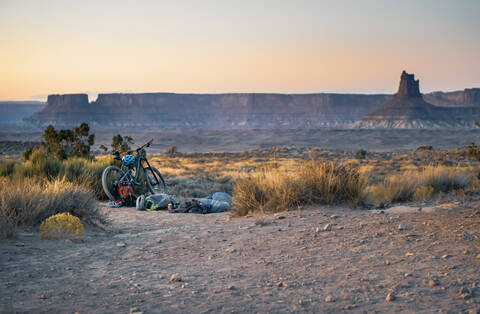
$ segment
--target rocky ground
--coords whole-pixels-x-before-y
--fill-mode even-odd
[[[399,207],[383,211],[372,211],[335,207],[310,208],[273,215],[231,219],[227,214],[196,215],[192,214],[170,214],[166,212],[140,212],[132,208],[108,209],[112,222],[106,230],[88,227],[82,243],[59,241],[40,241],[35,232],[21,232],[18,239],[0,241],[0,312],[78,313],[239,312],[336,312],[341,311],[364,312],[480,312],[480,212],[477,207],[450,203],[420,210],[416,207]]]

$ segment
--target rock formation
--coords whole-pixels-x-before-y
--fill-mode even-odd
[[[464,89],[463,91],[445,92],[435,92],[424,95],[425,100],[433,104],[438,106],[453,107],[480,107],[480,88],[472,88],[468,89]]]
[[[358,127],[367,128],[414,128],[457,127],[472,127],[475,121],[480,121],[480,89],[466,89],[462,91],[445,93],[441,92],[430,93],[424,96],[420,93],[419,82],[414,75],[402,71],[398,92],[394,95],[331,94],[328,93],[308,94],[269,94],[265,93],[207,94],[146,93],[142,94],[99,94],[95,101],[89,102],[87,94],[49,95],[46,107],[31,116],[29,121],[41,126],[52,124],[63,127],[70,127],[85,121],[95,128],[109,128],[130,127],[154,129],[251,129],[255,128],[272,129],[292,129],[329,127],[340,128]]]
[[[233,129],[256,128],[300,128],[343,127],[359,119],[365,114],[374,110],[391,97],[390,95],[317,94],[195,94],[150,93],[146,94],[99,94],[96,101],[89,103],[85,94],[67,95],[49,95],[46,107],[32,116],[31,121],[42,126],[50,124],[61,126],[71,126],[85,121],[94,127],[111,128],[129,126],[168,129]]]
[[[471,107],[455,108],[447,108],[433,105],[425,101],[419,89],[419,81],[414,79],[414,74],[409,74],[403,71],[401,75],[398,92],[394,96],[394,98],[375,111],[367,115],[360,121],[353,125],[357,128],[432,128],[455,127],[472,127],[475,121],[475,117],[480,118],[480,107],[476,108]]]

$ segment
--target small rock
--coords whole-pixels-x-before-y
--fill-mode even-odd
[[[464,299],[470,299],[472,295],[470,290],[467,288],[466,287],[462,287],[459,291],[458,295],[460,295],[458,296]]]
[[[119,242],[115,244],[117,245],[115,246],[120,247],[126,247],[126,243],[122,242]]]
[[[47,299],[47,296],[44,294],[42,294],[42,296],[41,294],[39,298],[42,299]]]
[[[330,219],[336,219],[340,217],[337,215],[332,215],[331,214]]]
[[[317,227],[315,229],[315,233],[319,233],[320,229],[321,228]]]
[[[178,274],[172,274],[170,278],[170,281],[174,282],[178,282],[182,281]]]
[[[407,252],[405,255],[407,257],[415,255],[414,254],[410,252]]]
[[[441,258],[446,259],[450,257],[451,256],[447,254],[441,256],[443,257]]]
[[[226,289],[227,287],[227,290],[233,290],[236,288],[232,285],[227,285]]]
[[[385,260],[385,265],[390,265],[390,261],[389,260]]]
[[[225,251],[225,253],[232,253],[236,252],[236,249],[234,248],[227,248]]]
[[[410,273],[406,273],[405,272],[404,277],[410,277],[413,275]]]
[[[332,224],[329,223],[327,224],[323,227],[323,231],[331,231],[332,229]]]
[[[387,302],[390,302],[395,300],[395,296],[391,293],[388,293],[385,299],[386,299]]]
[[[286,216],[280,215],[276,217],[276,219],[281,220],[286,218]]]
[[[327,295],[325,298],[325,302],[329,303],[331,302],[335,302],[335,300],[333,296],[331,295]]]
[[[466,294],[461,294],[460,297],[466,300],[470,299],[471,298],[471,294],[465,293]]]
[[[400,230],[406,230],[406,228],[407,228],[405,224],[399,224],[398,226],[398,230],[402,231]]]
[[[479,254],[475,257],[478,259],[480,259],[480,254]]]
[[[428,285],[431,287],[437,286],[436,280],[435,282],[432,278],[430,281],[429,279]]]
[[[20,247],[24,247],[25,245],[25,244],[21,242],[17,242],[15,245],[15,246]]]
[[[289,287],[288,286],[287,284],[283,282],[279,282],[277,285],[278,287],[285,288],[285,289]]]

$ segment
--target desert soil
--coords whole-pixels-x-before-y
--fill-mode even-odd
[[[452,149],[461,146],[465,146],[477,141],[480,136],[480,129],[467,130],[461,129],[439,129],[433,130],[415,129],[292,129],[260,130],[163,130],[139,132],[131,131],[123,135],[129,135],[133,137],[136,147],[151,138],[155,139],[148,152],[152,154],[164,153],[170,145],[176,145],[179,152],[241,152],[252,149],[263,149],[272,147],[289,146],[319,148],[353,151],[364,149],[368,151],[385,152],[412,150],[423,145],[432,146],[436,149]],[[42,141],[43,130],[14,129],[0,128],[0,145],[0,150],[5,154],[20,154],[25,148],[25,143],[19,143],[16,149],[10,141]],[[94,129],[96,144],[93,149],[98,149],[100,143],[110,147],[113,135],[117,134],[119,130],[107,131]]]
[[[480,311],[480,213],[476,207],[466,207],[455,203],[419,211],[414,207],[382,212],[336,207],[310,208],[273,215],[230,219],[228,214],[197,215],[193,214],[170,214],[166,212],[138,212],[134,208],[102,209],[110,212],[112,223],[106,230],[88,227],[82,243],[39,240],[35,232],[20,232],[18,239],[0,241],[0,312],[75,313],[183,312],[187,313],[232,312],[336,312],[341,311],[364,312],[457,312]],[[181,281],[170,281],[174,273]],[[385,300],[390,293],[391,301]]]

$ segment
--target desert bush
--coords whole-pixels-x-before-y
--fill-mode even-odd
[[[67,160],[62,163],[63,167],[61,177],[63,177],[69,182],[75,183],[88,189],[93,192],[93,193],[97,199],[105,199],[106,197],[101,182],[101,177],[104,169],[113,163],[111,158],[105,158],[97,160],[87,160],[79,158],[75,159]]]
[[[386,178],[384,182],[376,185],[371,188],[371,193],[374,199],[383,202],[392,202],[390,203],[407,201],[411,199],[416,190],[420,185],[419,176],[417,172],[409,171],[401,174],[392,175]]]
[[[42,149],[36,148],[31,153],[29,159],[21,164],[12,161],[0,162],[0,177],[8,177],[17,180],[22,180],[25,178],[35,179],[39,181],[49,180],[52,181],[60,179],[82,186],[93,192],[98,199],[105,199],[105,197],[101,183],[101,177],[103,170],[114,162],[112,158],[101,158],[96,160],[80,158],[73,158],[66,160],[60,161],[54,158],[49,157]]]
[[[112,151],[126,152],[131,150],[131,146],[129,146],[134,144],[133,138],[129,136],[121,136],[120,134],[116,134],[118,135],[113,136],[112,141],[111,148],[112,146]]]
[[[84,231],[84,227],[82,223],[79,218],[72,215],[68,213],[59,213],[61,214],[56,214],[48,218],[41,223],[39,230],[39,235],[42,240],[58,240],[62,239],[79,240],[83,237]]]
[[[0,161],[0,177],[5,176],[12,176],[15,170],[15,165],[16,167],[17,163],[13,161]]]
[[[419,186],[415,191],[413,195],[413,200],[417,202],[422,202],[431,198],[435,192],[435,189],[431,186]]]
[[[364,159],[366,157],[366,153],[367,153],[365,150],[361,149],[359,150],[355,153],[355,158],[360,159]]]
[[[400,174],[392,175],[386,178],[384,182],[376,185],[370,188],[370,193],[373,199],[377,201],[398,202],[408,201],[416,199],[416,197],[431,197],[434,193],[443,192],[449,192],[455,190],[466,188],[471,182],[471,176],[467,173],[455,167],[439,166],[430,165],[419,171],[407,171]]]
[[[96,207],[96,202],[92,193],[85,188],[64,179],[57,179],[52,181],[44,180],[42,181],[37,178],[9,179],[4,178],[5,184],[0,184],[0,211],[3,223],[7,224],[7,220],[11,228],[15,228],[18,225],[29,226],[33,226],[37,225],[47,218],[57,213],[68,212],[88,223],[107,223],[106,216],[99,211]]]
[[[56,131],[52,124],[45,129],[43,136],[44,140],[41,145],[50,157],[54,157],[59,160],[63,160],[72,157],[76,157],[91,158],[91,146],[94,145],[95,134],[89,134],[91,128],[85,123],[81,123],[79,126],[72,129],[64,129]]]
[[[169,147],[168,148],[166,152],[166,154],[167,154],[171,157],[175,157],[175,156],[177,153],[177,146],[175,145],[173,145]]]
[[[19,178],[30,177],[37,177],[51,179],[58,177],[61,171],[61,161],[48,157],[42,149],[37,148],[32,151],[29,159],[21,164],[21,166],[16,167],[14,174],[16,176]]]
[[[425,168],[422,174],[422,180],[424,185],[428,185],[433,187],[436,192],[448,192],[454,190],[463,189],[469,185],[471,181],[471,176],[467,173],[455,167],[437,166],[432,166],[430,165]]]
[[[340,165],[330,162],[323,163],[311,161],[302,164],[290,173],[273,169],[253,174],[246,178],[240,178],[235,182],[233,193],[234,203],[231,211],[238,215],[244,215],[254,212],[276,212],[286,210],[297,206],[309,204],[331,204],[335,202],[352,202],[356,204],[361,203],[366,186],[366,179],[360,174],[356,168]]]

